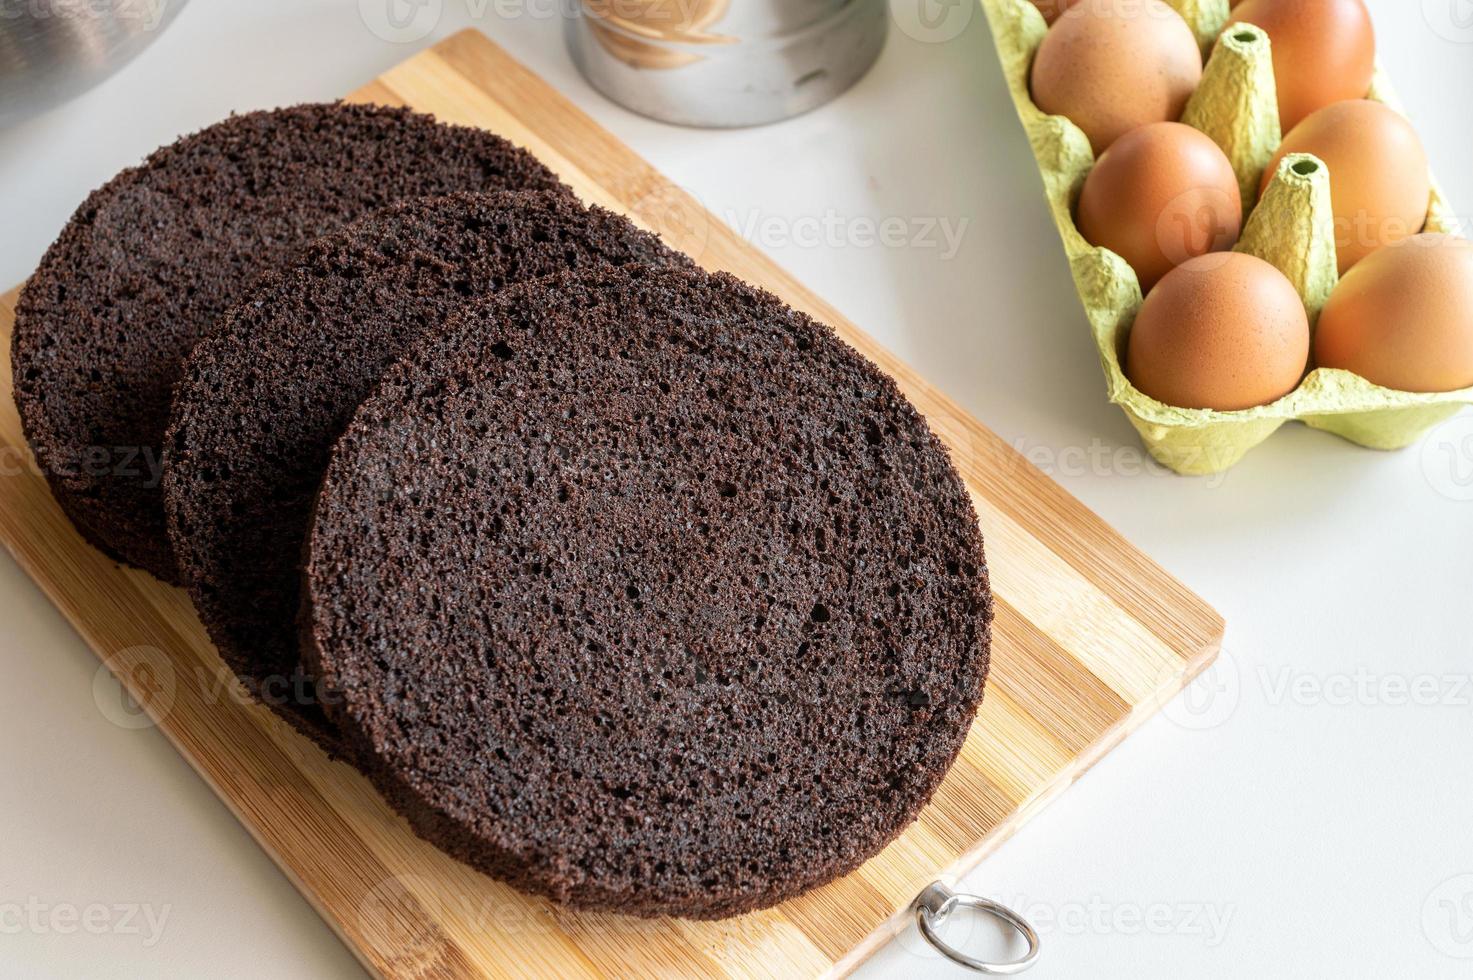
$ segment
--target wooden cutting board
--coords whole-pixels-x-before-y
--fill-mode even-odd
[[[530,148],[588,200],[631,215],[710,268],[731,270],[835,327],[844,338],[891,373],[950,448],[979,513],[998,602],[993,671],[982,710],[959,760],[920,819],[900,839],[847,878],[771,910],[714,924],[566,912],[473,873],[416,838],[351,768],[328,759],[261,707],[247,704],[200,627],[185,595],[135,570],[121,569],[82,543],[60,512],[34,466],[9,466],[0,485],[0,538],[151,717],[370,970],[383,976],[540,975],[801,975],[846,973],[908,922],[907,908],[926,883],[963,875],[1214,659],[1224,627],[1221,617],[990,432],[667,181],[625,146],[482,35],[468,30],[412,58],[352,95],[355,100],[410,106],[453,122],[486,127]],[[0,376],[0,450],[12,461],[28,459],[13,403],[8,362]],[[7,359],[16,292],[0,297],[1,346]]]

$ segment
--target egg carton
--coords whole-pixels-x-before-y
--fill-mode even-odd
[[[1143,299],[1136,273],[1118,254],[1087,243],[1073,223],[1073,208],[1095,157],[1083,132],[1065,117],[1045,114],[1030,100],[1029,74],[1033,56],[1048,27],[1031,0],[979,0],[989,22],[1013,101],[1029,138],[1078,291],[1098,347],[1110,401],[1122,407],[1154,459],[1180,474],[1205,475],[1226,470],[1287,422],[1296,420],[1369,448],[1387,450],[1405,447],[1473,401],[1473,388],[1441,393],[1413,393],[1387,389],[1341,369],[1314,368],[1293,392],[1270,404],[1239,411],[1188,409],[1164,404],[1135,389],[1122,370],[1126,336]],[[1236,26],[1214,47],[1227,19],[1227,0],[1166,0],[1182,14],[1212,58],[1182,120],[1214,137],[1233,163],[1248,202],[1257,196],[1259,174],[1280,143],[1275,90],[1265,35],[1255,27]],[[1237,249],[1265,258],[1284,272],[1300,291],[1313,321],[1337,278],[1327,170],[1322,163],[1306,154],[1288,156],[1246,221]],[[1434,179],[1426,231],[1459,234],[1457,220]],[[1402,111],[1387,75],[1378,67],[1369,97]]]

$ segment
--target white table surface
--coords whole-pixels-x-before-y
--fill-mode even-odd
[[[1149,467],[1125,418],[1106,402],[1095,354],[980,12],[953,4],[950,39],[923,41],[896,29],[878,67],[853,91],[812,115],[767,128],[725,133],[671,128],[630,115],[591,91],[567,62],[556,22],[522,13],[547,4],[421,0],[442,13],[424,40],[388,43],[364,25],[391,0],[194,0],[148,52],[107,84],[61,108],[0,133],[0,283],[21,281],[86,192],[157,146],[237,110],[336,97],[453,29],[474,23],[887,344],[1221,610],[1229,621],[1228,651],[1208,681],[1133,736],[977,870],[965,885],[1018,906],[1038,923],[1046,948],[1035,977],[1465,977],[1473,974],[1473,639],[1473,415],[1446,424],[1424,448],[1380,455],[1299,426],[1287,427],[1223,478],[1181,479]],[[8,557],[0,562],[0,976],[358,977],[357,963],[218,800],[157,732],[113,725],[94,699],[95,657]],[[1453,202],[1473,202],[1473,26],[1471,0],[1371,0],[1382,51]],[[912,929],[865,966],[864,976],[959,972],[925,950]],[[963,233],[956,249],[921,238],[905,248],[873,244],[867,223],[898,218],[919,236],[929,218]],[[956,934],[999,952],[998,935],[962,924]]]

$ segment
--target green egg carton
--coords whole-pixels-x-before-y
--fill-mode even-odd
[[[1135,272],[1118,254],[1086,243],[1073,222],[1073,207],[1094,157],[1084,132],[1064,117],[1044,114],[1030,99],[1029,74],[1033,56],[1048,27],[1031,0],[980,0],[990,25],[1013,101],[1029,138],[1103,365],[1110,400],[1122,408],[1156,461],[1181,474],[1204,475],[1228,469],[1287,421],[1296,420],[1370,448],[1387,450],[1405,447],[1473,401],[1473,388],[1443,393],[1413,393],[1386,389],[1344,370],[1318,368],[1310,371],[1295,391],[1271,404],[1240,411],[1186,409],[1163,404],[1135,389],[1122,370],[1124,343],[1143,298]],[[1217,140],[1234,166],[1249,214],[1236,249],[1262,257],[1283,271],[1301,292],[1313,323],[1337,277],[1328,172],[1323,163],[1305,153],[1287,156],[1256,205],[1261,174],[1281,140],[1268,38],[1259,28],[1239,24],[1226,31],[1228,0],[1165,0],[1180,12],[1211,56],[1182,120]],[[1426,231],[1458,234],[1457,220],[1434,180]],[[1369,97],[1401,110],[1388,78],[1379,67]]]

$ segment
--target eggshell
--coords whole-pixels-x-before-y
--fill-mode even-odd
[[[1425,224],[1430,201],[1431,184],[1427,157],[1417,133],[1403,116],[1382,103],[1365,100],[1350,100],[1319,109],[1288,133],[1263,175],[1264,188],[1285,154],[1296,152],[1312,153],[1328,165],[1338,261],[1341,274],[1376,249],[1420,232]]]
[[[1244,0],[1233,7],[1231,23],[1247,22],[1261,27],[1270,37],[1278,97],[1281,128],[1286,132],[1315,110],[1339,101],[1364,98],[1369,91],[1375,66],[1375,40],[1371,18],[1361,0]]]
[[[1191,257],[1232,247],[1241,228],[1241,200],[1236,175],[1222,150],[1206,134],[1176,122],[1160,122],[1137,128],[1116,141],[1099,159],[1086,177],[1077,208],[1077,226],[1088,242],[1115,251],[1135,269],[1143,292],[1151,289],[1172,268]]]
[[[1056,19],[1036,52],[1031,72],[1032,99],[1044,112],[1066,116],[1083,130],[1097,156],[1127,131],[1149,123],[1178,119],[1202,73],[1201,52],[1191,29],[1177,12],[1159,0],[1091,0],[1071,7]]]
[[[1310,340],[1308,319],[1299,296],[1284,275],[1264,260],[1242,253],[1218,253],[1192,258],[1167,274],[1141,305],[1127,340],[1126,375],[1138,390],[1158,401],[1178,407],[1232,411],[1268,404],[1295,390],[1306,369]]]
[[[1313,348],[1317,366],[1346,369],[1384,387],[1411,392],[1453,391],[1473,386],[1473,245],[1462,239],[1436,234],[1421,234],[1377,250],[1349,271],[1336,287],[1320,315]]]

